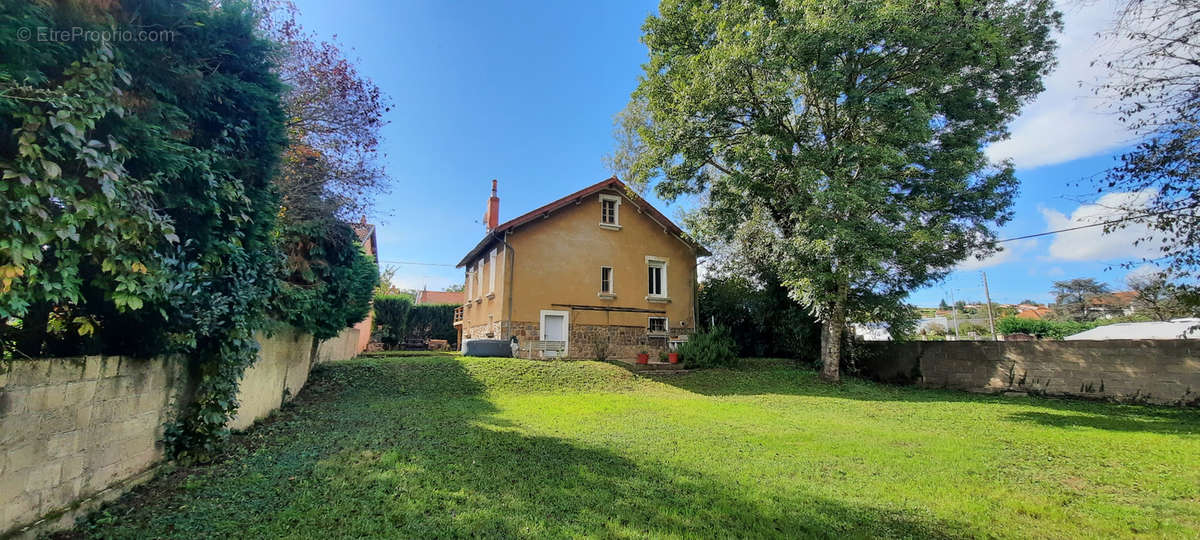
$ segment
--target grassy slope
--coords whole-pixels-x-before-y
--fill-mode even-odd
[[[120,537],[219,535],[317,537],[364,536],[715,536],[938,537],[1193,536],[1200,527],[1200,412],[1027,398],[1003,398],[882,386],[854,381],[833,388],[817,382],[813,373],[766,361],[738,371],[716,370],[646,380],[615,366],[590,362],[542,363],[512,359],[405,358],[363,360],[322,368],[291,409],[240,438],[241,448],[223,464],[167,475],[90,519],[78,532]]]

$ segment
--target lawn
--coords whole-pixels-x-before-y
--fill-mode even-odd
[[[89,518],[72,534],[114,537],[266,537],[327,538],[357,536],[834,537],[1195,537],[1200,529],[1200,411],[1033,398],[1011,398],[885,386],[853,380],[834,387],[817,382],[815,374],[780,361],[752,361],[742,368],[643,378],[606,363],[406,356],[362,359],[319,368],[293,405],[237,438],[228,459],[209,467],[172,470]]]

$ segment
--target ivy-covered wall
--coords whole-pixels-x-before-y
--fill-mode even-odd
[[[0,2],[0,231],[0,354],[0,359],[93,354],[141,357],[181,353],[196,377],[193,401],[164,436],[178,458],[205,460],[214,455],[238,406],[238,382],[259,351],[255,336],[272,316],[325,340],[364,317],[378,271],[343,223],[327,224],[319,230],[282,230],[277,216],[285,214],[275,184],[281,150],[287,142],[281,84],[275,71],[278,47],[257,29],[259,15],[248,2],[125,0],[121,2]],[[137,32],[152,27],[161,39],[106,42],[87,38],[58,41],[19,38],[38,28]]]

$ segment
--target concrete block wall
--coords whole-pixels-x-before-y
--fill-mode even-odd
[[[360,342],[360,330],[354,327],[343,329],[338,336],[320,342],[317,351],[317,358],[314,363],[333,362],[347,360],[355,357],[360,351],[358,347]]]
[[[1018,391],[1046,394],[1177,405],[1200,405],[1200,340],[1106,340],[1102,341],[1020,341],[872,342],[856,344],[861,352],[859,366],[865,374],[879,380],[914,383],[922,386],[988,392]]]
[[[175,420],[192,400],[194,381],[190,378],[185,357],[134,358],[90,356],[0,362],[0,537],[27,536],[73,525],[74,518],[151,476],[154,466],[164,458],[161,436],[165,425]],[[239,394],[240,409],[229,425],[233,429],[242,429],[280,407],[286,396],[294,397],[306,383],[312,361],[312,336],[288,327],[270,336],[257,335],[261,347],[259,360],[244,373]],[[353,357],[357,352],[358,330],[349,329],[337,338],[322,344],[329,359],[338,360]]]
[[[237,430],[244,429],[278,409],[288,399],[295,396],[304,385],[311,369],[311,349],[313,337],[294,328],[288,327],[269,336],[262,334],[255,336],[261,347],[258,361],[244,373],[238,392],[239,407],[236,416],[229,422],[229,428]]]
[[[0,533],[68,509],[75,501],[95,495],[138,475],[162,458],[161,438],[163,425],[175,418],[191,396],[185,359],[174,357],[147,359],[93,356],[73,358],[13,361],[4,366],[0,384]]]

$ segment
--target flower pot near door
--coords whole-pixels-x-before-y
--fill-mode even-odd
[[[677,364],[679,361],[679,354],[676,352],[671,352],[669,353],[668,354],[668,359],[669,363],[673,364]]]
[[[640,352],[637,356],[637,364],[648,364],[649,358],[649,354],[646,352]]]

